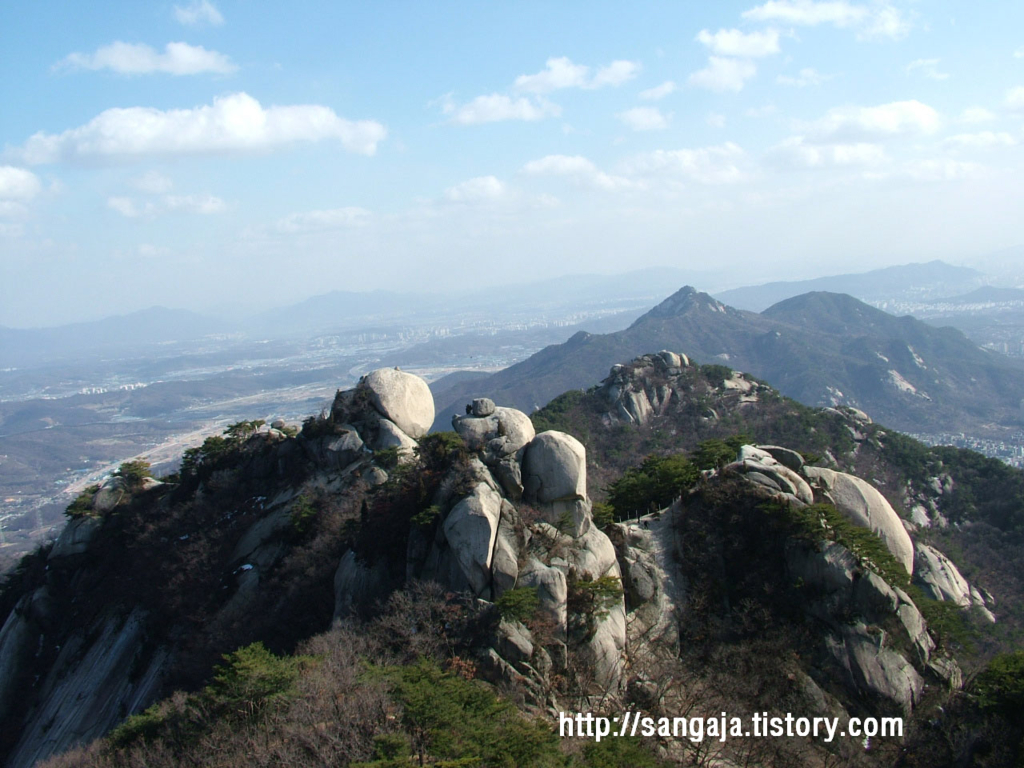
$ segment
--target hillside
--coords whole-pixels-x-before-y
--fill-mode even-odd
[[[994,434],[1020,427],[1020,402],[1024,395],[1024,364],[980,349],[960,332],[950,328],[936,328],[909,317],[897,318],[843,294],[812,293],[788,299],[758,314],[734,309],[687,286],[619,332],[605,335],[578,334],[564,344],[552,346],[490,377],[451,388],[442,401],[435,429],[444,429],[460,400],[483,395],[499,398],[527,411],[540,407],[563,390],[588,386],[618,360],[629,359],[651,348],[684,349],[695,361],[725,364],[770,382],[783,393],[809,405],[849,405],[866,411],[879,421],[912,433],[955,432]]]
[[[69,510],[70,523],[54,546],[29,556],[0,590],[0,715],[6,764],[19,767],[99,737],[133,713],[112,735],[48,765],[396,764],[416,760],[518,765],[651,765],[707,759],[752,765],[895,765],[907,755],[934,755],[934,728],[961,736],[947,748],[950,761],[989,737],[989,754],[1014,757],[1020,750],[1020,729],[962,693],[963,667],[1013,649],[1022,623],[1020,574],[1024,474],[965,451],[925,448],[848,408],[809,409],[722,365],[698,366],[682,355],[664,352],[619,364],[590,392],[566,392],[534,416],[476,399],[451,433],[424,435],[435,415],[431,393],[422,379],[393,369],[374,370],[299,431],[242,421],[187,454],[180,472],[155,481],[141,465],[126,465],[105,485],[85,491]],[[905,739],[882,739],[867,753],[858,739],[706,742],[660,738],[603,743],[553,737],[558,711],[620,712],[627,707],[647,714],[801,712],[838,718],[902,714],[907,720]],[[1012,657],[997,656],[988,696],[999,705],[1013,690]]]

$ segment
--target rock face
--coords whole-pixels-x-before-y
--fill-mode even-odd
[[[53,559],[67,558],[85,554],[103,525],[103,517],[84,516],[69,521],[55,543],[48,558]]]
[[[491,567],[492,557],[501,514],[501,497],[487,485],[481,483],[476,486],[470,495],[462,500],[451,510],[443,526],[444,535],[465,577],[476,595],[490,597]]]
[[[144,637],[144,616],[137,610],[125,619],[109,618],[96,628],[90,643],[84,631],[74,635],[64,644],[43,685],[42,706],[23,733],[16,748],[8,757],[7,766],[17,767],[34,765],[41,758],[101,735],[126,712],[138,711],[141,705],[152,700],[159,687],[160,676],[168,660],[167,650],[159,649],[146,660],[137,657]],[[90,706],[82,706],[82,701],[91,702]]]
[[[394,423],[405,433],[412,438],[419,438],[427,434],[434,419],[434,402],[428,386],[424,380],[417,376],[395,369],[379,369],[369,373],[361,379],[359,387],[369,392],[373,405],[382,416]]]
[[[911,663],[901,655],[884,646],[884,635],[870,632],[864,624],[858,624],[844,630],[838,637],[830,639],[830,650],[846,672],[850,681],[855,688],[876,694],[899,704],[907,714],[919,700],[924,687],[924,680]]]
[[[805,466],[804,473],[821,493],[829,501],[852,522],[871,529],[877,533],[890,551],[904,566],[910,575],[914,572],[914,546],[901,520],[886,499],[870,484],[858,477],[829,469]]]
[[[996,620],[988,606],[989,602],[980,591],[970,585],[953,562],[937,549],[921,542],[915,542],[915,563],[914,582],[932,599],[951,602],[963,608],[975,607],[982,616],[993,624]]]

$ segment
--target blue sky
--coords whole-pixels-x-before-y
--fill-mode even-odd
[[[1024,139],[1024,4],[869,0],[631,3],[267,3],[183,0],[177,3],[6,3],[0,14],[0,324],[24,327],[88,319],[158,304],[213,311],[223,302],[273,306],[334,289],[483,290],[554,275],[668,265],[707,271],[708,289],[940,258],[959,263],[1023,242],[1021,143]]]

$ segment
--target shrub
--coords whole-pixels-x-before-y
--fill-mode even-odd
[[[300,664],[307,660],[302,657],[279,657],[272,654],[260,641],[223,656],[224,663],[217,668],[212,682],[204,691],[204,697],[213,708],[226,714],[249,715],[290,699],[295,695],[295,684],[298,678]]]
[[[151,466],[149,462],[142,460],[133,460],[121,464],[114,474],[122,479],[125,483],[129,491],[134,491],[139,489],[144,479],[153,477],[150,471]]]
[[[985,709],[998,710],[1010,715],[1019,716],[1024,710],[1024,651],[1019,650],[996,656],[978,676],[974,685],[974,690],[978,697],[979,704]]]
[[[297,498],[292,507],[290,515],[290,520],[293,531],[300,536],[306,533],[310,528],[318,513],[314,498],[309,493],[303,493]]]
[[[522,587],[517,587],[506,591],[495,601],[495,605],[503,619],[519,621],[525,623],[534,617],[539,607],[539,600],[536,588]]]
[[[94,484],[89,486],[79,494],[73,502],[66,508],[65,513],[68,517],[74,518],[89,515],[93,513],[93,498],[96,492],[99,490],[99,486]]]
[[[680,495],[695,484],[699,476],[698,470],[685,455],[680,453],[668,456],[648,456],[639,467],[627,470],[620,479],[610,485],[608,489],[608,498],[616,518],[623,519],[634,514],[644,514],[666,507]]]

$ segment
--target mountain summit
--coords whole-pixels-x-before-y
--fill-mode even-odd
[[[732,310],[706,293],[697,291],[693,286],[685,286],[636,320],[633,325],[640,324],[650,319],[673,317],[702,312],[715,312],[724,314]]]

